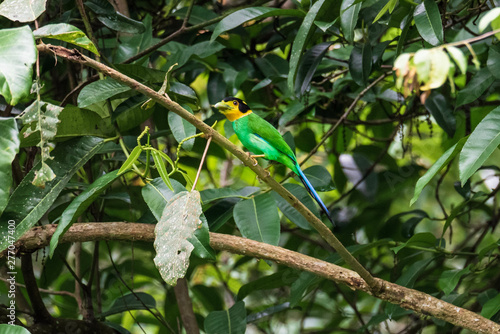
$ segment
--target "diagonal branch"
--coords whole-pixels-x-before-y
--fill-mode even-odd
[[[39,52],[54,54],[72,62],[79,63],[86,66],[91,67],[104,74],[126,85],[152,99],[166,108],[182,117],[208,136],[215,142],[232,153],[247,166],[255,172],[260,179],[266,183],[304,216],[307,220],[318,232],[325,241],[336,250],[345,262],[362,277],[373,291],[379,291],[381,287],[379,282],[372,276],[342,244],[325,224],[318,218],[292,194],[269,175],[263,168],[258,165],[254,165],[253,160],[245,153],[215,130],[166,96],[159,94],[152,89],[129,77],[113,69],[82,54],[76,50],[48,44],[39,44],[37,48]]]
[[[381,279],[376,279],[382,288],[379,292],[374,293],[361,277],[354,271],[299,253],[275,246],[239,237],[210,232],[210,244],[212,248],[229,252],[277,262],[277,263],[294,269],[310,272],[339,284],[346,285],[352,289],[362,291],[425,316],[431,316],[478,333],[500,333],[500,325],[473,312],[456,306],[438,299],[428,294],[401,286]],[[112,222],[110,223],[76,223],[61,237],[60,242],[78,242],[104,240],[137,241],[154,242],[154,224]],[[48,245],[57,225],[49,224],[42,227],[36,227],[31,229],[16,242],[16,248],[22,252],[33,252]],[[0,258],[7,256],[4,252],[0,254]]]

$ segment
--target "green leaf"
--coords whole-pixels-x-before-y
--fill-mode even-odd
[[[355,0],[343,0],[341,5],[340,14],[341,12],[340,19],[341,28],[344,34],[345,39],[352,44],[354,41],[354,32],[358,18],[359,12],[361,8],[362,3]]]
[[[196,129],[194,125],[190,123],[186,120],[175,113],[170,111],[168,114],[168,123],[174,137],[179,143],[186,138],[192,136],[196,134]],[[194,144],[194,137],[184,142],[182,147],[186,150],[190,151]]]
[[[315,190],[321,192],[325,192],[330,191],[335,189],[330,173],[327,171],[325,167],[319,165],[315,165],[306,169],[303,171],[307,178],[310,182]],[[297,181],[299,179],[296,177]]]
[[[98,15],[97,17],[100,22],[112,30],[130,34],[140,34],[146,31],[146,27],[142,22],[134,20],[130,18],[125,16],[119,12],[116,12],[112,15]]]
[[[404,286],[408,288],[413,288],[414,285],[417,279],[421,276],[423,272],[430,263],[435,259],[430,258],[428,259],[421,260],[414,263],[396,280],[396,284]],[[390,319],[401,309],[399,305],[393,304],[387,304],[385,311],[387,315],[388,315]]]
[[[115,300],[109,309],[101,314],[102,317],[106,317],[115,314],[121,313],[132,310],[139,310],[156,309],[156,302],[153,296],[143,292],[136,292],[127,294]]]
[[[439,288],[447,295],[454,291],[455,288],[462,276],[466,275],[470,273],[470,265],[460,270],[460,269],[447,270],[442,272],[440,277],[438,283]]]
[[[42,27],[38,29],[33,32],[35,39],[45,38],[49,38],[59,40],[73,44],[81,47],[85,49],[90,51],[99,56],[98,50],[97,49],[90,39],[86,36],[84,32],[72,25],[64,23],[59,23],[57,24],[49,24]]]
[[[303,12],[293,9],[279,9],[268,7],[254,7],[239,10],[229,15],[220,21],[215,28],[211,37],[211,41],[213,41],[221,34],[227,31],[237,27],[248,21],[253,20],[258,20],[269,17],[276,16],[285,16],[304,17]]]
[[[430,112],[438,124],[447,134],[451,139],[454,135],[456,130],[456,119],[450,102],[444,95],[434,90],[426,100],[425,105],[426,109]]]
[[[219,334],[223,333],[234,334],[244,334],[246,329],[246,314],[245,303],[242,301],[237,301],[229,310],[219,311],[214,311],[209,313],[205,319],[204,326],[205,332],[208,334]]]
[[[200,218],[202,211],[199,192],[195,191],[184,191],[177,194],[169,200],[164,209],[162,215],[155,228],[155,236],[154,247],[156,251],[154,262],[160,273],[164,281],[171,286],[175,286],[178,279],[184,277],[189,266],[189,258],[194,246],[187,240],[194,236],[195,231],[203,224]]]
[[[477,126],[467,140],[460,154],[459,163],[459,169],[460,179],[462,186],[466,183],[469,178],[481,167],[486,160],[500,144],[500,107],[497,107],[488,114]]]
[[[500,79],[500,46],[498,45],[491,45],[489,48],[487,64],[487,66],[490,72],[495,78]]]
[[[12,182],[12,163],[19,150],[20,143],[18,130],[15,118],[6,118],[0,117],[0,133],[2,134],[0,137],[0,180],[3,180],[0,183],[0,216],[7,205],[10,193],[10,190]]]
[[[314,4],[310,9],[304,19],[298,31],[293,43],[291,53],[289,65],[288,82],[288,87],[290,92],[294,92],[294,85],[295,87],[297,73],[302,54],[306,47],[309,37],[316,29],[314,22],[319,14],[322,7],[325,1],[323,0],[317,0]]]
[[[167,186],[173,191],[174,191],[173,187],[170,181],[170,179],[164,162],[162,157],[158,152],[157,150],[152,150],[152,156],[156,166],[158,173],[159,171],[160,176]]]
[[[416,246],[428,248],[434,248],[436,244],[436,238],[432,233],[426,232],[424,233],[419,233],[414,235],[407,241],[399,246],[393,247],[390,249],[396,254],[402,249],[409,246]]]
[[[396,49],[396,57],[398,57],[401,53],[402,52],[408,37],[408,32],[411,26],[412,26],[412,22],[413,16],[411,11],[403,20],[401,24],[401,28],[402,30],[400,35],[398,41]]]
[[[71,226],[76,220],[94,201],[119,175],[117,169],[100,177],[90,185],[78,196],[74,199],[61,215],[61,218],[53,235],[50,241],[50,245],[49,256],[52,258],[61,236],[64,235]]]
[[[46,0],[4,0],[0,5],[0,15],[6,17],[12,21],[27,22],[31,22],[35,20],[45,11],[46,5]]]
[[[303,229],[310,230],[311,228],[308,221],[293,207],[283,198],[274,191],[271,193],[277,203],[278,206],[282,213],[293,223],[299,227]],[[309,209],[319,218],[319,212],[317,207],[315,203],[305,188],[297,184],[287,183],[282,185],[295,196],[301,202]]]
[[[466,85],[464,89],[460,90],[457,95],[456,103],[456,107],[457,107],[473,102],[479,98],[491,85],[495,80],[495,78],[487,67],[484,67],[477,72],[472,78],[470,82]]]
[[[25,328],[20,326],[7,324],[0,324],[0,332],[4,334],[30,334],[30,332]]]
[[[372,69],[372,49],[369,43],[365,43],[361,47],[355,46],[352,51],[349,61],[349,71],[354,81],[360,86],[366,86],[367,81]]]
[[[271,195],[266,193],[239,202],[234,206],[233,214],[236,224],[244,237],[254,240],[267,243],[273,245],[278,245],[280,234],[280,222],[276,204]]]
[[[146,183],[146,186],[142,188],[141,192],[144,200],[153,214],[157,220],[160,220],[163,211],[167,203],[175,194],[175,192],[168,188],[162,179],[159,176],[150,182]],[[173,186],[176,192],[186,191],[184,187],[179,182],[175,180],[171,180]]]
[[[246,197],[246,194],[251,193],[257,192],[261,189],[257,187],[246,187],[238,190],[234,190],[230,188],[225,188],[207,189],[200,191],[202,201],[204,205],[212,202],[217,200],[229,198],[242,198]]]
[[[421,193],[423,189],[430,181],[444,166],[448,165],[453,158],[458,154],[466,142],[467,138],[463,138],[450,148],[434,163],[432,167],[428,169],[426,173],[421,177],[419,179],[416,184],[414,193],[413,197],[410,202],[410,205],[413,205],[417,200]]]
[[[306,52],[303,56],[298,69],[297,74],[295,86],[295,90],[296,94],[301,95],[307,90],[310,85],[311,80],[315,72],[323,57],[332,43],[330,42],[325,42],[314,46]]]
[[[446,46],[446,49],[459,68],[463,75],[467,72],[467,59],[464,54],[461,50],[453,46]]]
[[[93,82],[86,86],[82,89],[78,96],[78,106],[81,108],[85,108],[95,103],[103,101],[116,95],[130,90],[130,88],[124,84],[109,78]]]
[[[33,63],[35,63],[37,52],[33,35],[29,26],[9,29],[0,29],[0,93],[5,99],[8,104],[15,105],[23,98],[29,95],[32,84]]]
[[[118,171],[118,176],[122,175],[124,173],[130,169],[137,160],[142,152],[142,147],[140,146],[136,146],[132,151],[129,156]]]
[[[414,15],[415,24],[419,33],[425,41],[434,46],[439,45],[443,43],[443,30],[441,18],[439,8],[434,0],[425,0],[415,8]]]
[[[88,0],[83,4],[95,13],[99,21],[109,28],[113,30],[127,33],[132,34],[141,34],[146,30],[145,23],[140,22],[129,18],[120,13],[115,11],[114,7],[108,2],[100,0]]]
[[[379,12],[373,21],[372,24],[379,20],[388,10],[391,14],[395,7],[398,2],[398,0],[389,0]]]
[[[40,188],[35,186],[31,183],[35,175],[35,171],[39,169],[40,163],[32,169],[17,187],[11,196],[7,207],[2,216],[2,221],[15,220],[16,226],[13,237],[16,240],[38,222],[38,221],[49,209],[72,176],[93,156],[98,152],[104,144],[103,139],[92,137],[82,137],[77,139],[66,141],[57,145],[53,152],[53,159],[48,161],[47,163],[56,175],[55,179],[47,183],[46,188]],[[9,245],[7,238],[7,224],[0,224],[0,235],[3,235],[0,241],[0,249],[3,250]]]
[[[267,276],[262,277],[252,281],[240,287],[237,296],[238,300],[242,300],[254,291],[275,289],[291,285],[298,277],[299,273],[296,271],[288,268]]]
[[[484,304],[482,309],[481,312],[481,316],[485,317],[485,318],[489,319],[495,315],[496,313],[500,311],[500,293],[493,298],[489,300]]]
[[[483,16],[479,22],[478,26],[479,32],[483,32],[487,27],[488,25],[500,17],[500,7],[497,7],[490,10]]]

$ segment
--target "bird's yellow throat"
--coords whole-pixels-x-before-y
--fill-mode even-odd
[[[231,109],[223,113],[229,121],[233,122],[234,121],[240,118],[247,116],[253,112],[251,111],[249,111],[245,113],[243,113],[236,109]]]

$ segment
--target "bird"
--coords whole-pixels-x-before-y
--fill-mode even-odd
[[[276,128],[264,119],[252,112],[249,106],[242,99],[234,97],[227,97],[214,105],[232,124],[232,126],[238,138],[245,148],[246,148],[255,154],[249,156],[253,158],[260,157],[281,163],[293,171],[299,178],[310,195],[315,200],[335,228],[335,223],[329,211],[301,169],[296,157],[293,151],[283,138]]]

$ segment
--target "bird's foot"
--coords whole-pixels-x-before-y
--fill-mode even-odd
[[[263,155],[251,155],[250,151],[249,153],[248,151],[247,154],[249,158],[253,159],[254,164],[253,165],[253,166],[257,166],[258,162],[256,159],[257,158],[261,158],[266,156],[262,154]]]

